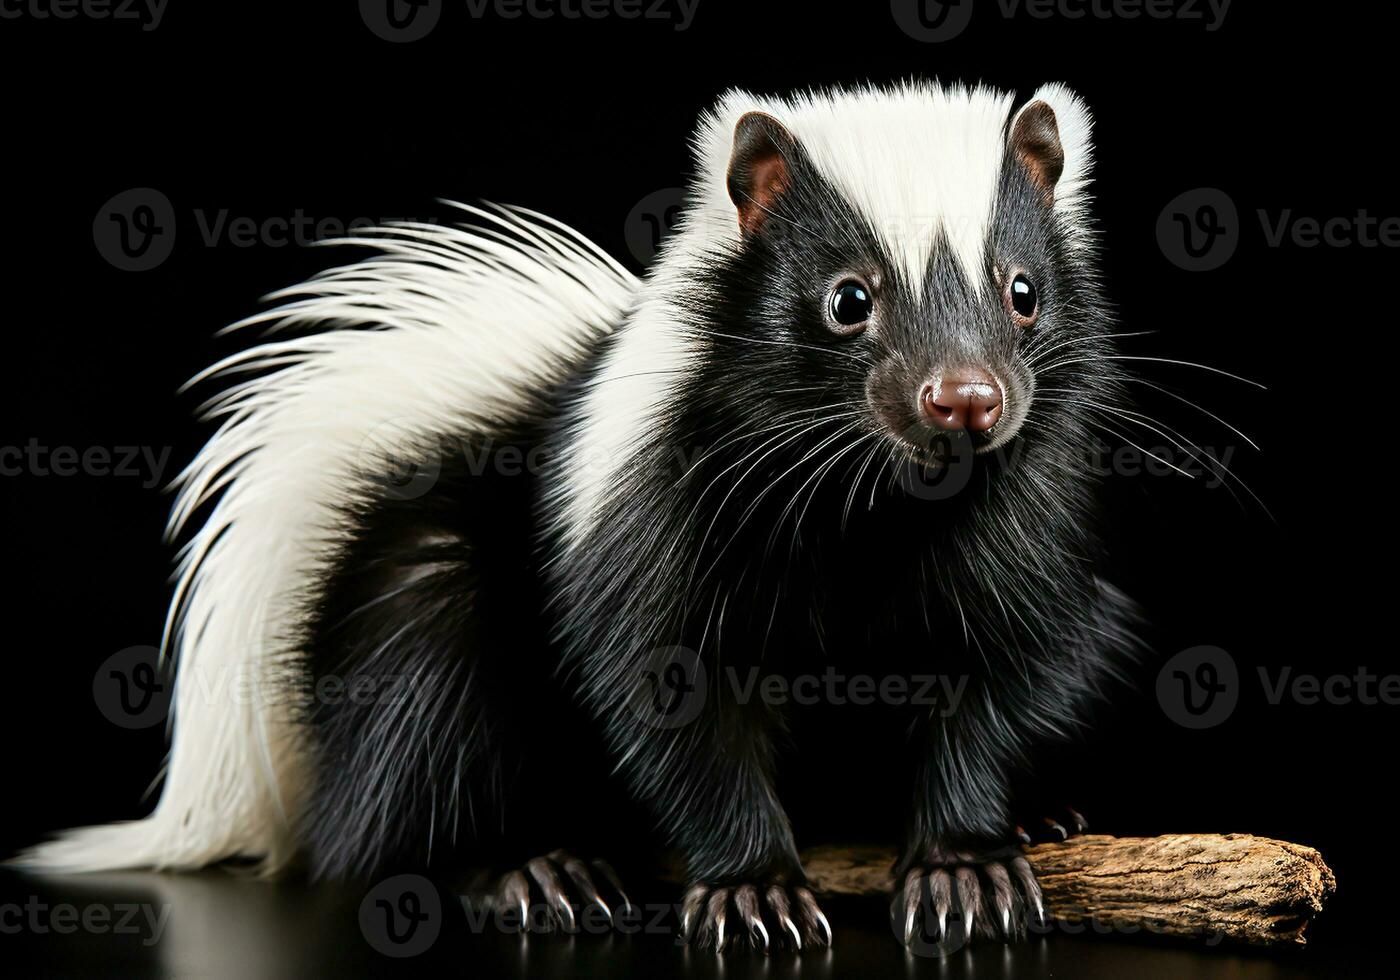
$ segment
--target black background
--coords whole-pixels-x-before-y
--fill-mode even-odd
[[[1139,370],[1247,431],[1261,453],[1192,407],[1142,391],[1144,410],[1218,451],[1264,503],[1179,476],[1117,475],[1109,482],[1120,583],[1148,608],[1156,653],[1076,760],[1074,793],[1098,832],[1247,832],[1319,846],[1341,884],[1301,963],[1360,950],[1393,914],[1385,898],[1397,705],[1269,703],[1257,667],[1321,675],[1391,672],[1390,378],[1395,258],[1392,248],[1268,246],[1256,210],[1322,218],[1399,215],[1390,147],[1393,14],[1379,6],[1309,10],[1237,0],[1217,31],[1193,20],[1003,16],[983,2],[962,36],[924,44],[901,32],[885,3],[773,6],[701,0],[688,31],[669,21],[471,18],[465,0],[448,0],[436,30],[417,43],[390,44],[368,31],[353,2],[263,6],[172,1],[155,31],[121,20],[0,19],[7,186],[2,271],[7,326],[4,445],[169,447],[168,482],[209,433],[191,418],[199,397],[175,392],[185,378],[241,343],[213,332],[258,308],[258,297],[348,256],[323,250],[204,241],[195,212],[254,218],[450,218],[440,198],[521,203],[570,223],[640,271],[626,244],[626,220],[642,197],[680,184],[689,170],[688,138],[697,114],[730,85],[777,92],[813,85],[922,76],[988,83],[1027,94],[1043,81],[1064,80],[1085,98],[1096,117],[1095,213],[1103,228],[1105,278],[1124,330],[1156,332],[1123,342],[1126,353],[1200,362],[1263,382],[1266,392],[1196,369],[1144,361]],[[170,498],[142,476],[0,476],[6,568],[3,738],[7,794],[0,849],[7,852],[56,827],[135,816],[164,751],[161,730],[125,731],[106,722],[92,700],[93,670],[114,651],[159,639],[173,549],[160,542]],[[1161,659],[1202,643],[1228,650],[1241,672],[1239,706],[1222,725],[1194,732],[1169,720],[1153,693]],[[112,196],[135,186],[160,189],[174,205],[178,230],[171,258],[150,272],[120,272],[94,248],[93,219]],[[1155,232],[1159,214],[1175,196],[1198,187],[1222,188],[1240,209],[1239,250],[1219,270],[1184,272],[1165,259]]]

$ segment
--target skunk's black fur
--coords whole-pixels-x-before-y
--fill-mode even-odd
[[[828,664],[873,676],[936,673],[968,678],[955,712],[896,706],[853,708],[837,723],[850,752],[818,758],[821,787],[795,786],[795,798],[843,794],[860,780],[863,753],[908,757],[907,780],[870,803],[897,802],[906,815],[898,873],[935,894],[949,869],[988,864],[987,909],[1035,904],[1033,881],[1008,898],[999,858],[1014,837],[1010,779],[1032,744],[1071,733],[1131,643],[1132,606],[1102,578],[1094,499],[1092,415],[1122,398],[1091,254],[1067,232],[1009,150],[987,250],[987,280],[1012,263],[1041,282],[1041,314],[1033,332],[1010,323],[995,294],[977,291],[946,249],[936,249],[922,298],[889,277],[878,329],[854,341],[828,332],[812,282],[893,264],[856,213],[794,147],[786,160],[793,178],[762,227],[739,252],[708,255],[680,301],[703,354],[672,382],[673,401],[661,425],[647,434],[584,544],[565,551],[553,537],[560,465],[526,477],[472,471],[451,451],[437,484],[422,498],[368,497],[343,515],[356,530],[308,607],[306,679],[404,678],[404,699],[319,705],[312,716],[319,776],[305,831],[320,874],[363,872],[427,861],[451,842],[492,840],[512,784],[542,785],[537,772],[519,770],[528,755],[594,771],[607,758],[684,858],[694,890],[686,910],[714,919],[714,894],[751,884],[770,897],[765,914],[795,907],[807,941],[824,938],[807,906],[794,832],[777,790],[779,743],[831,745],[832,708],[791,710],[737,698],[729,679],[756,665],[766,674],[820,674]],[[968,485],[945,499],[930,499],[907,482],[926,471],[918,447],[899,447],[873,407],[896,412],[935,366],[952,358],[992,364],[1033,407],[1011,442],[957,464]],[[660,723],[645,707],[680,648],[696,652],[705,676],[698,718],[677,726]],[[577,396],[539,392],[558,411],[505,441],[557,462],[578,434]],[[577,368],[574,384],[584,391],[614,335]],[[590,748],[587,722],[561,722],[574,702],[584,704],[602,739]],[[546,807],[563,833],[579,801]],[[538,807],[509,812],[529,824]],[[442,433],[444,445],[460,448],[460,434]]]

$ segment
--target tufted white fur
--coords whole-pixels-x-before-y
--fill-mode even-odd
[[[408,451],[426,435],[495,426],[529,407],[519,394],[522,385],[551,386],[566,377],[574,361],[617,321],[637,290],[637,280],[585,239],[549,219],[520,210],[463,208],[483,224],[477,228],[401,224],[350,243],[375,247],[381,254],[274,295],[286,304],[236,325],[271,324],[273,333],[297,326],[347,328],[270,340],[213,366],[196,379],[244,377],[206,405],[208,415],[222,424],[180,478],[169,531],[179,534],[206,508],[209,514],[181,551],[166,635],[178,656],[173,741],[159,805],[145,820],[74,830],[21,856],[20,863],[43,870],[82,871],[134,867],[195,868],[229,856],[253,856],[271,871],[290,859],[303,774],[302,743],[279,679],[295,624],[292,599],[313,580],[334,528],[335,510],[370,464]]]

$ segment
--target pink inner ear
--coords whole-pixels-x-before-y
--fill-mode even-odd
[[[760,227],[777,198],[787,187],[789,175],[786,163],[776,148],[770,152],[751,160],[748,167],[749,183],[743,197],[736,205],[741,229],[746,235],[752,233]]]
[[[776,119],[764,113],[755,111],[742,115],[735,127],[734,144],[727,177],[727,189],[737,211],[741,233],[747,235],[757,231],[776,207],[777,198],[788,188],[791,177],[784,150],[793,148],[795,142],[786,129]]]
[[[1045,162],[1043,156],[1036,153],[1018,149],[1017,154],[1018,158],[1028,172],[1032,183],[1041,191],[1047,205],[1053,205],[1054,199],[1054,189],[1058,176]]]
[[[1060,142],[1056,117],[1050,106],[1041,100],[1026,106],[1017,116],[1010,139],[1011,146],[1018,160],[1025,168],[1031,181],[1041,192],[1047,204],[1053,204],[1055,187],[1064,169],[1064,152]]]

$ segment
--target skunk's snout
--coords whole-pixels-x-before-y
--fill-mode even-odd
[[[937,427],[944,429],[965,429],[972,432],[986,432],[994,426],[1001,416],[1005,393],[994,376],[984,369],[963,367],[942,372],[922,388],[919,399],[919,408],[924,418]]]

